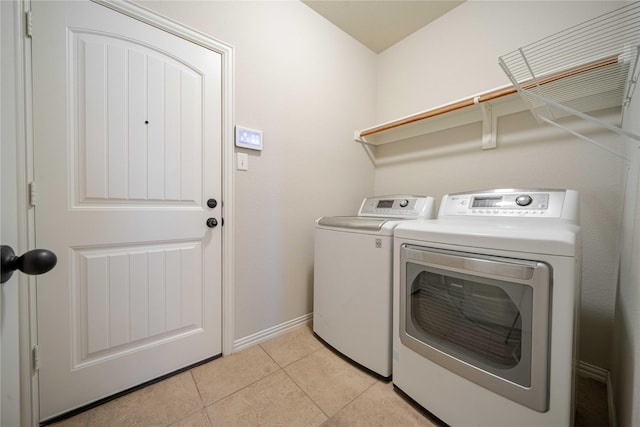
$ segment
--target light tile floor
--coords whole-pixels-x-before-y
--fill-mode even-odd
[[[239,426],[323,426],[327,427],[350,426],[416,426],[439,427],[441,423],[397,393],[390,382],[382,381],[342,358],[316,338],[308,325],[227,357],[218,359],[116,399],[54,425],[59,427],[84,426]]]
[[[116,399],[54,425],[59,427],[84,426],[311,426],[439,426],[395,392],[391,383],[382,381],[345,360],[327,347],[314,336],[309,326],[303,326],[271,340],[226,357],[218,359]]]

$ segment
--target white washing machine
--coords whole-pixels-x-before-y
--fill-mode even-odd
[[[569,426],[573,424],[578,315],[580,306],[580,278],[581,240],[578,222],[578,194],[571,190],[505,189],[444,195],[437,219],[432,221],[417,221],[400,224],[395,230],[394,249],[393,384],[437,417],[453,426],[484,426],[497,427],[532,426]]]
[[[384,377],[391,376],[391,334],[393,239],[393,230],[398,224],[418,218],[433,218],[435,213],[434,199],[430,197],[400,196],[367,197],[362,203],[357,216],[322,217],[316,220],[314,266],[314,306],[313,331],[335,349],[357,363]]]

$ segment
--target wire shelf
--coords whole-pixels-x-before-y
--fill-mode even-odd
[[[640,2],[635,2],[585,22],[499,57],[499,63],[536,118],[545,122],[555,122],[558,118],[568,115],[575,115],[600,124],[615,132],[640,141],[640,136],[626,131],[617,126],[602,122],[586,113],[611,107],[629,105],[640,73]]]

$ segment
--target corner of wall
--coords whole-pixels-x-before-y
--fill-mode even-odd
[[[620,427],[630,427],[640,424],[640,372],[638,368],[640,364],[640,311],[640,268],[637,264],[637,260],[640,256],[640,222],[638,217],[640,210],[640,152],[637,141],[628,138],[627,148],[630,160],[621,233],[621,247],[620,272],[615,304],[614,331],[612,354],[611,387],[613,404],[611,408],[614,418]],[[636,120],[627,120],[640,116],[640,85],[637,85],[631,103],[624,111],[623,128],[636,134],[640,134],[640,123]]]

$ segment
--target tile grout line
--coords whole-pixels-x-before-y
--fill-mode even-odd
[[[336,415],[342,411],[362,396],[369,390],[380,382],[377,378],[373,377],[375,381],[361,392],[352,399],[337,411],[334,415]],[[353,366],[358,369],[362,372],[368,375],[371,375],[366,372],[362,370],[358,367],[354,365]]]
[[[206,406],[204,403],[200,389],[193,375],[193,370],[196,368],[191,368],[188,372],[190,376],[194,386],[198,394],[198,397],[200,401],[200,407],[187,415],[177,420],[175,420],[171,423],[166,426],[169,427],[178,423],[196,414],[201,411],[203,411],[211,427],[213,424],[206,410]],[[212,363],[220,359],[216,359],[208,363]]]
[[[208,405],[204,403],[201,392],[200,388],[193,374],[193,370],[197,368],[190,369],[189,372],[196,387],[202,406],[201,410],[204,410],[208,420],[211,426],[213,426],[213,423],[209,415],[209,411],[206,409],[240,392],[262,380],[276,373],[280,370],[283,370],[277,362],[270,356],[268,352],[263,349],[259,344],[256,345],[278,366],[278,370],[272,372],[267,374],[248,384],[214,401]],[[248,349],[244,349],[237,353],[236,352],[226,357],[230,357],[235,354],[238,354]],[[223,360],[225,357],[214,360],[208,363],[214,363],[219,360]],[[186,417],[175,422],[181,421],[186,418]],[[190,416],[194,414],[190,414]]]
[[[285,368],[288,367],[305,359],[322,350],[325,347],[321,347],[296,360],[285,365],[281,369],[284,373],[296,386],[313,404],[317,408],[319,409],[321,413],[325,415],[327,419],[325,422],[330,420],[332,417],[327,414],[319,405],[302,387],[286,370]],[[280,365],[276,361],[276,364]],[[264,351],[268,354],[266,350]]]

